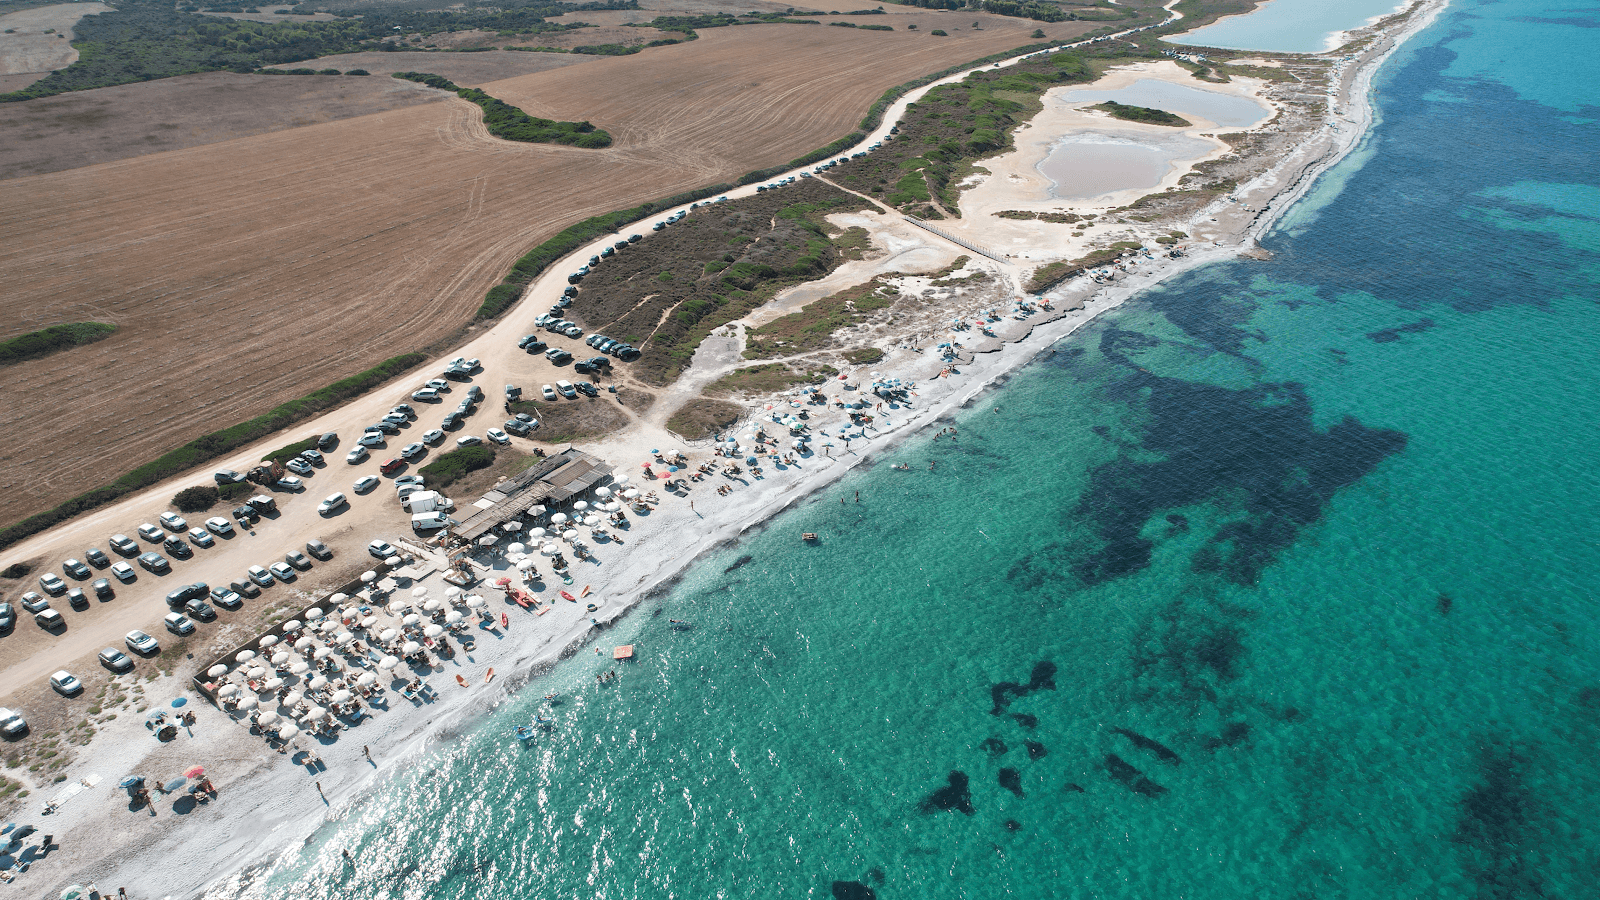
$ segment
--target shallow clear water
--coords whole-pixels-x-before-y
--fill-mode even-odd
[[[1600,175],[1593,87],[1600,29],[1548,23],[1593,15],[1523,0],[1451,9],[1387,67],[1378,85],[1382,120],[1371,142],[1265,243],[1276,259],[1213,266],[1149,292],[1071,338],[954,419],[957,438],[920,436],[873,470],[854,476],[709,560],[600,640],[637,643],[641,656],[623,667],[581,651],[449,747],[433,754],[220,897],[964,898],[1593,897],[1600,794],[1600,624],[1596,611],[1600,336]],[[1526,76],[1549,56],[1586,61],[1556,87]],[[558,721],[525,750],[509,732],[541,708]],[[800,547],[798,532],[820,532],[820,546]]]
[[[1334,48],[1337,33],[1361,27],[1373,18],[1390,14],[1403,5],[1395,0],[1270,0],[1248,14],[1225,18],[1207,27],[1168,39],[1171,43],[1265,52],[1314,53]]]
[[[1160,183],[1178,161],[1201,157],[1212,149],[1211,143],[1180,135],[1165,136],[1086,132],[1073,135],[1057,143],[1036,168],[1053,183],[1046,195],[1053,199],[1088,199],[1116,191],[1152,187]]]
[[[1151,79],[1141,79],[1127,87],[1114,90],[1077,90],[1062,92],[1057,99],[1066,104],[1093,103],[1109,101],[1164,110],[1182,116],[1197,116],[1220,126],[1245,127],[1253,125],[1267,116],[1268,112],[1261,104],[1247,98]]]

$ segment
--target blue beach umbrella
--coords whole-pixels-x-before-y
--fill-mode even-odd
[[[187,779],[183,777],[178,777],[169,782],[164,785],[164,790],[170,792],[175,791],[182,787],[187,783]]]
[[[143,784],[145,780],[143,776],[131,775],[119,782],[118,787],[125,789],[137,786]]]
[[[185,706],[187,702],[187,698],[183,697],[179,697],[171,701],[171,707],[178,708]]]

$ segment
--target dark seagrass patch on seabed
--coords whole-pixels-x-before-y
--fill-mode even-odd
[[[1009,749],[1007,745],[997,737],[992,736],[980,743],[979,747],[983,750],[992,758],[997,758],[1005,754]]]
[[[1041,661],[1033,667],[1027,685],[1014,682],[1001,682],[990,687],[993,705],[990,713],[997,716],[1004,712],[1012,701],[1035,691],[1047,689],[1055,690],[1054,676],[1057,670],[1056,664],[1049,661]]]
[[[957,770],[949,772],[947,785],[932,792],[920,802],[919,809],[925,813],[941,811],[959,811],[970,816],[976,812],[971,802],[968,775]]]
[[[1523,772],[1528,762],[1497,736],[1480,741],[1477,756],[1478,777],[1458,803],[1457,827],[1452,838],[1462,851],[1464,867],[1478,884],[1480,897],[1534,898],[1546,896],[1538,868],[1543,857],[1553,849],[1544,845],[1547,838],[1543,824],[1535,821],[1540,807]]]
[[[1153,754],[1161,761],[1175,765],[1181,764],[1181,759],[1178,754],[1167,747],[1154,740],[1125,728],[1118,727],[1112,729],[1113,733],[1123,736],[1132,742],[1135,747]]]
[[[1024,793],[1021,781],[1020,774],[1016,768],[1003,768],[998,772],[997,779],[999,784],[1019,797],[1023,797]]]
[[[1112,778],[1136,793],[1148,797],[1157,797],[1167,792],[1166,788],[1150,780],[1139,770],[1115,754],[1107,754],[1105,758],[1105,766]]]
[[[1423,332],[1433,328],[1436,324],[1432,318],[1425,318],[1415,322],[1367,333],[1366,337],[1376,343],[1388,343],[1398,341],[1402,334]]]
[[[876,894],[869,886],[856,881],[836,881],[831,883],[831,893],[834,900],[876,900]]]

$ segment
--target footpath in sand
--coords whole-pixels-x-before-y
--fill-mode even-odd
[[[946,335],[882,334],[891,355],[869,368],[917,384],[909,403],[887,402],[870,426],[846,428],[834,401],[860,399],[872,376],[858,369],[826,389],[827,415],[816,406],[810,429],[842,432],[831,447],[739,483],[716,478],[696,485],[686,499],[666,494],[650,515],[638,517],[620,549],[598,544],[595,577],[576,576],[575,584],[591,583],[605,602],[593,616],[574,610],[513,619],[506,641],[481,641],[472,666],[496,666],[502,674],[491,686],[439,687],[441,701],[408,713],[400,709],[349,732],[320,751],[327,769],[315,774],[260,751],[260,741],[204,705],[189,755],[211,768],[222,797],[163,828],[130,832],[102,855],[87,850],[105,842],[106,821],[131,814],[105,795],[103,778],[120,778],[126,763],[97,740],[70,777],[101,776],[102,786],[73,798],[51,824],[62,847],[76,852],[36,863],[40,882],[73,878],[127,886],[136,896],[183,895],[242,865],[268,861],[328,818],[341,816],[374,787],[373,773],[394,771],[464,728],[575,643],[587,641],[606,648],[603,626],[670,582],[695,557],[728,541],[868,460],[879,458],[921,427],[953,413],[1003,376],[1097,315],[1175,273],[1235,255],[1308,189],[1314,175],[1349,152],[1365,128],[1370,72],[1397,41],[1385,41],[1341,74],[1338,113],[1356,127],[1331,128],[1306,145],[1307,159],[1285,159],[1234,193],[1234,201],[1204,211],[1204,221],[1216,220],[1216,241],[1192,246],[1185,257],[1148,259],[1105,286],[1081,277],[1049,295],[1055,310],[1001,315],[994,342],[967,348],[953,367],[928,345]],[[890,220],[880,247],[886,259],[935,267],[966,251]],[[624,472],[636,471],[651,449],[671,442],[654,426],[641,425],[587,449]],[[965,313],[973,301],[952,290],[940,313]],[[1020,277],[1007,264],[976,261],[968,266],[1010,278]],[[129,744],[151,740],[136,721],[128,721]],[[727,352],[716,352],[704,362],[717,368],[731,363]],[[246,890],[216,885],[215,896],[248,895]],[[709,458],[706,449],[688,449],[693,465]],[[318,864],[341,865],[335,848]],[[1407,31],[1426,25],[1425,14],[1407,23]],[[724,497],[711,488],[725,482],[734,488]],[[364,761],[361,745],[372,748],[375,764]],[[326,805],[312,782],[320,781]]]

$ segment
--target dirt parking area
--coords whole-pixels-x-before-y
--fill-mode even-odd
[[[111,339],[19,367],[10,373],[13,400],[0,410],[9,445],[0,460],[0,521],[10,522],[88,489],[213,429],[237,422],[393,356],[456,334],[516,258],[544,238],[583,217],[723,180],[792,158],[847,133],[884,89],[922,73],[1027,43],[1036,22],[1003,18],[972,31],[973,14],[918,12],[924,23],[946,22],[950,37],[787,24],[707,29],[697,41],[491,82],[484,89],[536,116],[591,121],[613,133],[615,144],[602,152],[489,139],[476,106],[456,98],[6,182],[8,215],[0,225],[0,271],[7,272],[7,302],[0,311],[0,338],[63,321],[107,320],[122,327]],[[1057,38],[1082,33],[1088,23],[1045,26]],[[452,57],[545,55],[484,53]]]

